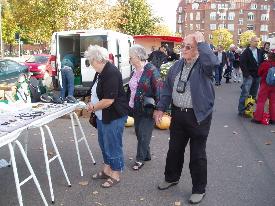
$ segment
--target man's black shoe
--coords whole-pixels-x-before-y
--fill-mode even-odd
[[[174,186],[178,184],[178,181],[169,183],[170,182],[166,182],[165,179],[163,182],[158,185],[158,189],[161,190],[165,190],[171,187],[172,186]]]
[[[269,124],[275,125],[275,120],[269,120]]]

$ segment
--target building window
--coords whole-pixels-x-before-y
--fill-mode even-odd
[[[200,24],[196,24],[196,30],[200,30]]]
[[[220,19],[222,20],[226,20],[226,13],[220,13]]]
[[[269,21],[269,14],[262,14],[261,17],[261,21]]]
[[[234,31],[234,24],[228,24],[227,26],[229,31]]]
[[[200,20],[200,12],[197,12],[196,15],[196,20]]]
[[[253,10],[257,9],[257,4],[253,3],[251,5],[251,9]]]
[[[243,10],[241,8],[239,13],[242,14],[243,14]]]
[[[211,3],[211,9],[216,9],[216,4],[215,3]]]
[[[243,19],[239,19],[239,25],[243,25]]]
[[[217,27],[216,24],[210,24],[210,30],[216,30]]]
[[[247,25],[247,30],[249,30],[253,31],[254,29],[254,25],[250,24]]]
[[[232,2],[230,5],[230,9],[235,9],[236,7],[236,3]]]
[[[182,33],[182,29],[180,25],[178,28],[178,33]]]
[[[234,20],[235,16],[235,13],[233,12],[229,12],[228,16],[228,20]]]
[[[199,3],[196,3],[196,2],[192,4],[192,10],[196,10],[199,9]]]
[[[216,20],[216,12],[211,12],[210,15],[210,20]]]
[[[238,35],[241,35],[242,33],[242,29],[238,29]]]
[[[180,15],[178,15],[178,22],[179,24],[182,23],[182,16]]]
[[[182,13],[182,9],[181,5],[178,9],[178,12],[181,13]]]
[[[223,24],[219,24],[218,28],[220,29],[224,29],[225,27],[225,25]]]
[[[190,20],[193,20],[193,13],[190,13]]]
[[[253,12],[249,12],[248,14],[248,18],[247,16],[248,20],[253,21],[255,18],[255,16]]]
[[[266,42],[268,38],[268,35],[262,35],[261,38],[263,42]]]
[[[193,30],[193,24],[190,24],[190,30]]]
[[[260,30],[262,32],[267,32],[268,30],[268,25],[261,25]]]

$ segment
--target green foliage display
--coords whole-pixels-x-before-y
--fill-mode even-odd
[[[216,45],[221,45],[227,50],[232,43],[233,45],[233,35],[226,29],[217,29],[219,30],[215,30],[212,32],[213,38],[213,44],[216,48],[218,46]]]
[[[172,62],[168,62],[166,63],[161,65],[160,70],[160,74],[163,81],[165,81],[167,75],[170,68],[175,62],[176,61],[170,61]]]
[[[19,29],[19,27],[18,27],[15,19],[13,15],[9,4],[6,2],[7,3],[3,4],[2,11],[2,38],[5,43],[11,44],[15,43],[15,34]]]
[[[125,33],[132,35],[151,34],[153,34],[155,29],[155,25],[161,21],[161,19],[153,16],[151,7],[147,2],[146,0],[119,0],[118,2],[121,7],[124,8],[122,17],[123,15],[124,22],[121,22],[119,25],[120,30]]]
[[[15,43],[14,37],[15,32],[19,32],[21,37],[25,42],[32,43],[36,42],[45,43],[49,43],[51,39],[51,35],[55,32],[67,30],[85,29],[98,28],[109,29],[134,35],[137,34],[167,34],[169,33],[166,27],[160,24],[161,18],[155,17],[153,16],[151,7],[147,2],[147,0],[118,0],[115,5],[110,5],[109,0],[25,0],[1,0],[3,5],[2,14],[3,20],[2,18],[3,25],[2,29],[4,42],[12,44]]]

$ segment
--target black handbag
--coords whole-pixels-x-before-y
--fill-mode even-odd
[[[97,128],[97,124],[96,119],[97,118],[94,112],[92,112],[89,119],[89,122],[93,127]]]
[[[89,119],[89,123],[94,127],[97,128],[97,124],[96,119],[97,118],[94,112],[92,112]],[[96,73],[92,82],[92,84],[89,91],[91,91],[91,90],[97,79],[98,75],[98,73]]]

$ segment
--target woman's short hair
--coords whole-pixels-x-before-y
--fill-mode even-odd
[[[86,51],[85,52],[84,56],[91,61],[96,60],[96,61],[107,62],[109,59],[109,54],[107,49],[99,46],[97,45],[90,45]]]
[[[145,48],[138,44],[136,44],[132,46],[129,50],[129,52],[130,56],[134,56],[138,58],[142,61],[146,61],[148,57],[146,52]]]

